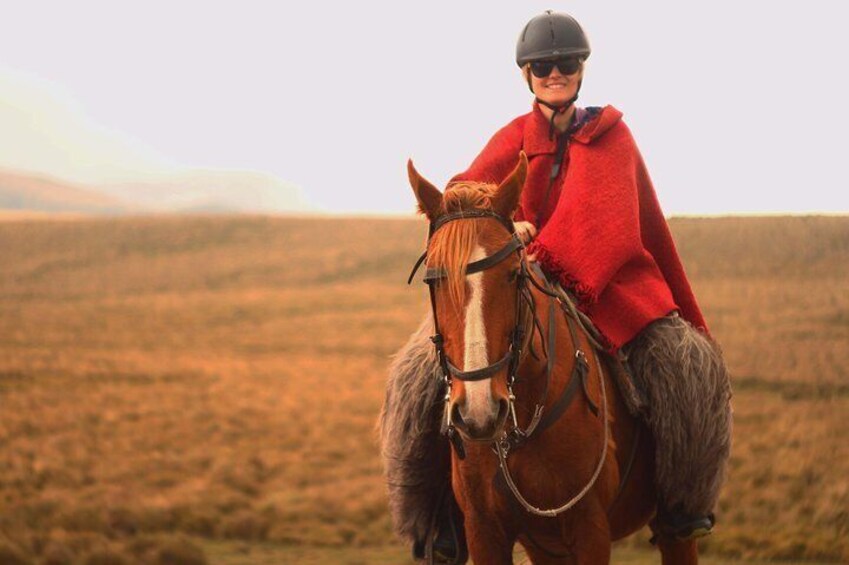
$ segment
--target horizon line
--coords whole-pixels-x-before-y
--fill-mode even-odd
[[[129,211],[125,213],[105,213],[73,211],[52,211],[0,208],[0,222],[15,221],[38,221],[61,220],[69,221],[90,220],[106,220],[144,218],[239,218],[263,218],[333,220],[359,219],[364,220],[396,220],[423,221],[424,218],[415,213],[383,212],[334,212],[310,210],[304,211],[185,211]],[[686,219],[760,218],[821,217],[849,218],[849,211],[840,212],[805,211],[801,212],[771,212],[698,213],[672,214],[664,216],[667,220]]]

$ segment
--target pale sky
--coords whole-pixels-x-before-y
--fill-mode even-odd
[[[562,2],[433,1],[429,2],[100,2],[80,0],[75,2],[0,2],[0,167],[41,171],[88,185],[130,180],[146,172],[166,172],[192,168],[261,171],[298,186],[311,206],[333,213],[409,213],[414,207],[404,168],[408,157],[438,186],[467,166],[491,135],[514,117],[530,110],[532,99],[514,63],[515,40],[526,21],[547,8],[570,12],[583,24],[592,46],[579,106],[612,104],[622,111],[644,155],[666,214],[849,212],[846,133],[849,128],[847,65],[849,8],[835,1],[601,2],[597,0]]]

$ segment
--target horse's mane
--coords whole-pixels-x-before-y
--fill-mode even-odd
[[[465,301],[465,271],[473,248],[478,238],[478,221],[454,221],[445,225],[435,233],[429,244],[428,251],[428,266],[446,270],[449,295],[454,303],[461,306]],[[448,185],[443,197],[443,213],[449,213],[472,209],[492,209],[491,198],[497,187],[496,185],[483,183],[461,181]]]

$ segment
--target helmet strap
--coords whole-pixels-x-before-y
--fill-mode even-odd
[[[553,140],[556,136],[555,120],[558,114],[563,114],[571,107],[578,98],[582,83],[582,78],[578,83],[575,95],[570,99],[561,105],[554,105],[544,101],[538,97],[534,97],[536,102],[552,110],[552,114],[549,123],[549,139]],[[528,78],[529,88],[531,83],[530,75]]]

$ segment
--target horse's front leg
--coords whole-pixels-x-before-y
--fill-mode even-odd
[[[609,565],[611,556],[611,542],[606,522],[598,525],[598,519],[593,524],[593,517],[587,514],[587,518],[579,522],[570,520],[562,525],[563,532],[562,539],[560,543],[550,537],[540,537],[535,541],[523,544],[529,557],[534,565]]]
[[[687,541],[676,542],[660,541],[658,544],[662,557],[662,565],[698,565],[698,550],[696,540],[685,540]]]
[[[491,512],[470,510],[465,519],[465,529],[470,557],[475,564],[498,565],[513,565],[512,557],[515,540],[515,536],[506,531],[503,523]]]
[[[466,447],[467,457],[463,460],[452,457],[452,484],[456,499],[464,515],[464,526],[470,558],[477,565],[512,565],[513,561],[512,557],[513,547],[517,537],[516,526],[513,522],[509,507],[493,487],[493,478],[498,474],[498,462],[489,444],[467,442]]]

